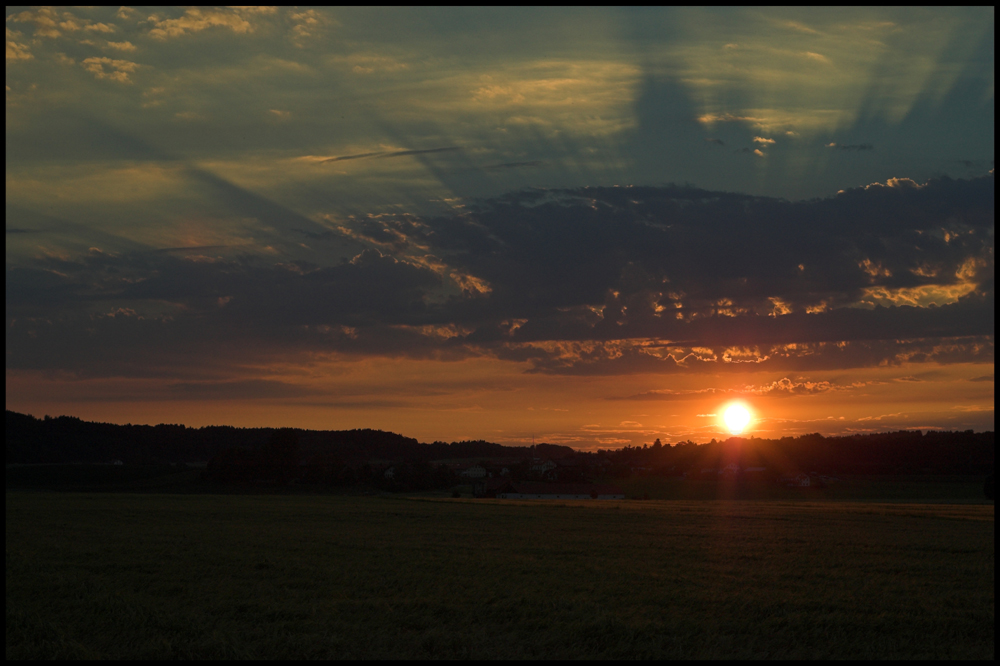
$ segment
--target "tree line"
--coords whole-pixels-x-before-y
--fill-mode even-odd
[[[376,460],[404,463],[399,478],[425,479],[435,468],[426,463],[449,459],[576,459],[589,475],[608,474],[615,476],[643,474],[680,475],[687,471],[726,467],[764,467],[780,473],[861,474],[989,474],[994,467],[994,432],[904,431],[830,437],[817,434],[769,439],[736,437],[700,444],[689,441],[666,445],[661,442],[585,453],[563,446],[542,443],[531,447],[509,447],[483,440],[425,444],[395,433],[369,429],[333,431],[217,426],[190,428],[180,425],[122,425],[90,422],[69,416],[37,418],[8,410],[6,414],[6,463],[103,463],[118,459],[127,464],[177,463],[213,460],[260,467],[262,476],[288,474],[291,465],[309,468],[317,474],[342,474],[344,484],[364,472],[364,464]]]

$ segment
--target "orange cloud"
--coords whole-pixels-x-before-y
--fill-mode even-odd
[[[81,64],[87,70],[95,74],[96,78],[101,79],[108,79],[116,81],[120,83],[133,83],[129,75],[141,66],[138,63],[122,60],[113,59],[105,57],[91,57],[84,60]]]
[[[162,40],[182,36],[189,33],[198,32],[211,28],[218,27],[227,28],[238,34],[244,34],[253,32],[254,28],[251,23],[235,11],[213,10],[205,10],[198,8],[191,8],[186,10],[184,16],[174,19],[159,19],[156,15],[150,16],[149,20],[155,27],[151,29],[149,33],[152,37]]]

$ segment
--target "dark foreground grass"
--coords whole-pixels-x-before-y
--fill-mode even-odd
[[[916,476],[847,476],[830,481],[822,487],[795,488],[767,482],[739,485],[723,481],[688,480],[677,477],[648,476],[608,481],[621,487],[627,498],[674,500],[741,499],[770,500],[844,501],[905,502],[928,503],[989,503],[983,492],[984,476],[961,476],[945,477],[938,475]]]
[[[994,658],[994,507],[986,505],[765,502],[536,502],[289,496],[137,495],[9,492],[6,497],[6,658],[824,658]]]

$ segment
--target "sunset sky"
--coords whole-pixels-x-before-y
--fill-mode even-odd
[[[544,441],[588,449],[726,436],[721,410],[736,399],[753,411],[748,432],[761,437],[913,429],[994,430],[994,8],[708,9],[278,9],[6,8],[6,408],[113,422],[388,429],[423,441],[484,439],[510,445]]]

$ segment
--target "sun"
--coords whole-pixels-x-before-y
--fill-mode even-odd
[[[737,435],[743,432],[751,420],[751,415],[749,410],[743,405],[739,403],[733,403],[726,407],[722,417],[731,434]]]

